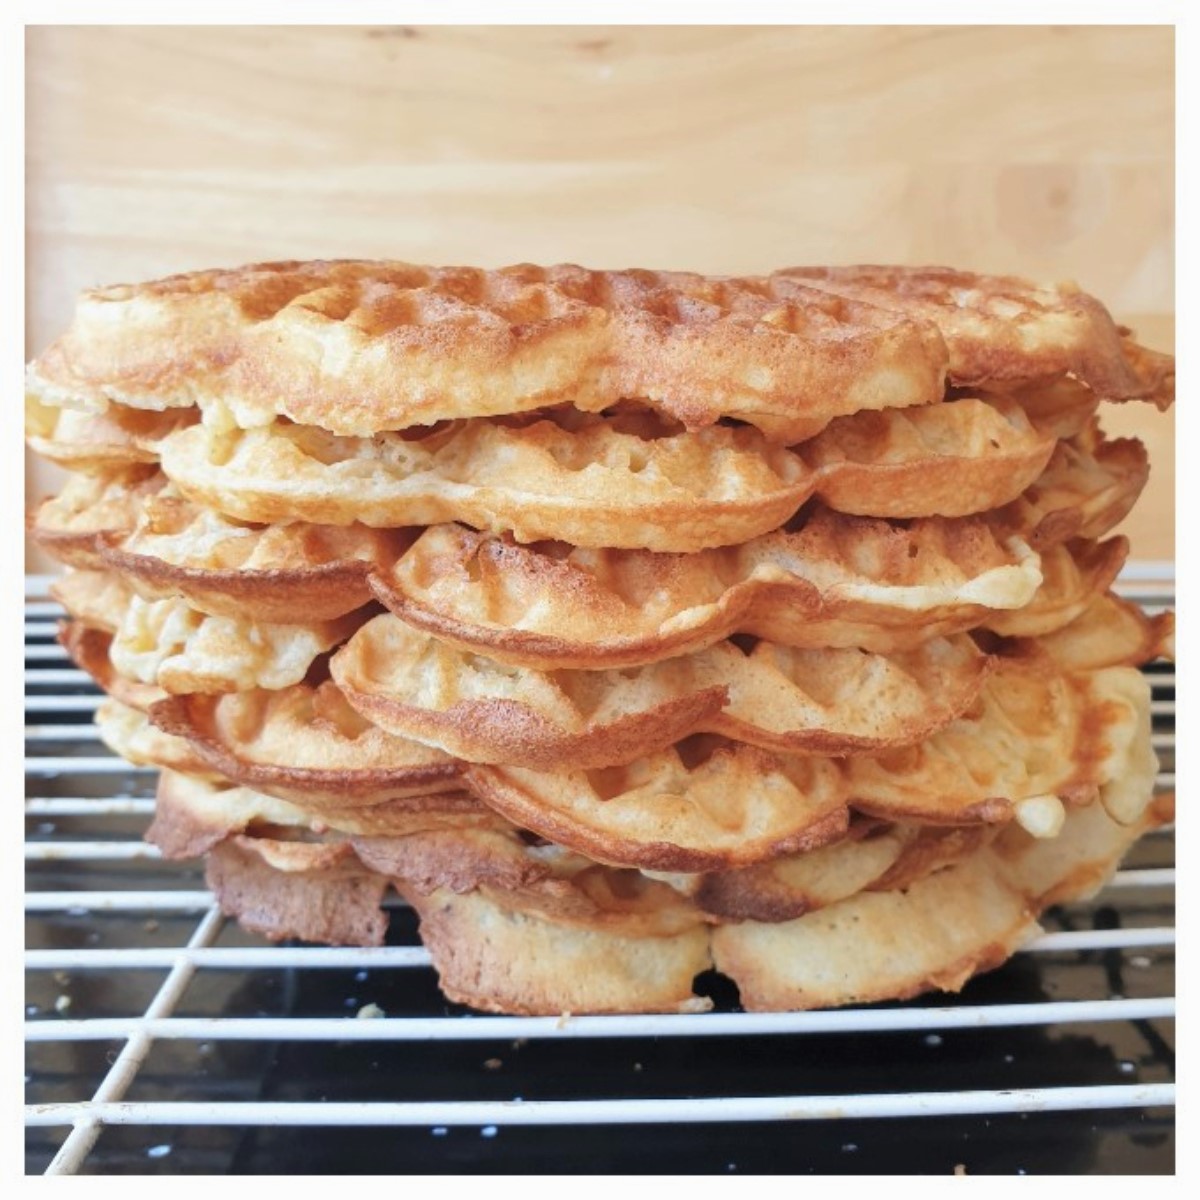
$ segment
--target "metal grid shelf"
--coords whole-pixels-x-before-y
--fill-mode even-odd
[[[703,989],[716,1001],[712,1014],[555,1019],[477,1016],[442,1000],[409,910],[396,907],[386,946],[374,950],[267,944],[221,918],[196,866],[164,863],[140,838],[153,807],[154,772],[133,768],[108,754],[90,721],[99,694],[53,641],[58,608],[45,595],[46,578],[31,577],[26,584],[27,1169],[32,1172],[772,1172],[1089,1171],[1163,1173],[1174,1170],[1173,828],[1146,837],[1100,896],[1048,914],[1046,935],[955,998],[803,1014],[743,1014],[731,986],[714,976]],[[1174,788],[1174,670],[1151,666],[1160,788]],[[1174,602],[1169,578],[1124,578],[1120,589],[1154,611]],[[387,1015],[355,1019],[372,1002]]]

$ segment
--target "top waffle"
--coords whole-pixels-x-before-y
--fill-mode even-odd
[[[495,271],[344,261],[264,264],[91,290],[82,295],[72,327],[30,367],[30,391],[45,403],[103,410],[109,401],[156,410],[223,403],[242,427],[265,425],[278,417],[358,437],[451,418],[508,414],[565,402],[597,412],[626,397],[642,398],[694,429],[727,417],[753,423],[774,439],[791,443],[813,435],[839,414],[931,403],[942,398],[948,365],[951,382],[1013,386],[1071,373],[1103,398],[1167,397],[1168,363],[1129,343],[1099,303],[1076,290],[929,270],[865,268],[814,272],[811,283],[803,269],[752,278],[520,265]]]
[[[956,386],[1022,386],[1070,373],[1104,400],[1146,399],[1165,409],[1174,399],[1174,359],[1137,345],[1128,329],[1115,326],[1105,307],[1073,284],[1037,285],[1019,278],[983,275],[940,267],[849,266],[792,268],[776,273],[846,299],[874,305],[937,325],[949,352],[948,377]]]

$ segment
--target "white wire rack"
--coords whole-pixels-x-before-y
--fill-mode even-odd
[[[26,579],[26,724],[28,919],[27,1081],[35,1098],[24,1110],[29,1131],[57,1131],[61,1141],[36,1167],[52,1174],[109,1169],[96,1149],[120,1127],[136,1127],[153,1143],[137,1151],[161,1169],[184,1130],[204,1128],[411,1127],[439,1137],[465,1126],[487,1137],[524,1126],[570,1127],[739,1125],[744,1129],[782,1121],[848,1125],[864,1121],[1138,1110],[1168,1124],[1174,1093],[1172,1052],[1173,829],[1151,836],[1149,856],[1119,872],[1093,907],[1027,946],[1020,955],[1036,971],[1053,962],[1064,980],[1085,979],[1062,964],[1082,964],[1105,977],[1061,998],[1044,985],[1012,1002],[976,983],[956,1002],[789,1014],[748,1014],[733,1010],[691,1015],[536,1018],[482,1017],[451,1010],[435,999],[411,1014],[355,1019],[361,996],[311,1012],[293,993],[289,1012],[240,1014],[230,1000],[232,981],[253,993],[257,980],[285,978],[293,992],[319,977],[352,980],[357,991],[410,985],[433,997],[428,955],[418,944],[362,949],[269,944],[242,934],[222,917],[194,869],[164,862],[139,837],[152,812],[154,775],[108,755],[88,718],[99,696],[53,640],[59,610],[47,597],[44,576]],[[758,1046],[854,1045],[857,1038],[915,1035],[930,1048],[957,1034],[974,1039],[1025,1029],[1056,1039],[1136,1034],[1153,1045],[1144,1080],[1134,1059],[1107,1055],[1114,1079],[1089,1069],[1025,1087],[972,1070],[969,1089],[925,1084],[923,1072],[854,1091],[763,1088],[760,1078],[674,1075],[669,1094],[648,1094],[645,1082],[596,1096],[605,1064],[625,1044],[645,1055],[671,1045],[737,1048],[740,1057]],[[381,1098],[362,1073],[341,1074],[339,1094],[261,1099],[263,1087],[210,1086],[212,1073],[194,1063],[224,1047],[291,1052],[303,1044],[335,1045],[346,1058],[401,1048],[413,1062],[410,1075],[390,1082],[420,1098]],[[462,1074],[462,1093],[449,1097],[421,1088],[430,1071],[474,1045],[519,1049],[532,1042],[591,1053],[583,1069],[596,1084],[540,1099]],[[1164,766],[1158,786],[1174,788],[1173,671],[1154,668],[1155,742]],[[1122,581],[1120,588],[1154,611],[1173,603],[1173,583],[1159,568]],[[1128,964],[1156,967],[1139,989],[1122,982]],[[173,1049],[184,1067],[158,1068],[153,1059]],[[171,1169],[200,1169],[180,1154]]]

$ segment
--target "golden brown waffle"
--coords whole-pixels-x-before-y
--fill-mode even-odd
[[[1000,827],[934,828],[903,824],[889,825],[859,820],[851,823],[847,836],[827,846],[730,871],[705,874],[660,876],[720,923],[748,920],[771,922],[791,920],[864,891],[900,889],[967,856],[993,837]]]
[[[509,830],[508,824],[473,798],[458,792],[402,797],[377,804],[323,809],[318,813],[258,790],[165,770],[159,780],[154,821],[145,836],[169,858],[196,857],[228,837],[248,831],[318,842],[328,833],[333,844],[355,835],[371,838],[404,837],[435,830],[453,830],[460,833],[474,829]]]
[[[144,467],[102,476],[72,475],[58,496],[45,501],[28,515],[27,524],[29,535],[40,548],[67,565],[92,570],[104,570],[105,563],[100,551],[108,537],[124,534],[132,530],[143,505],[166,484],[166,478],[155,468]]]
[[[72,618],[94,628],[113,634],[117,631],[132,599],[132,595],[123,580],[115,574],[104,570],[77,569],[70,571],[56,579],[49,587],[50,594]]]
[[[1015,611],[1032,601],[1040,564],[1023,539],[1029,536],[1047,555],[1047,586],[1038,602],[1040,613],[1082,595],[1085,578],[1098,588],[1103,572],[1092,562],[1086,569],[1053,548],[1074,536],[1100,537],[1127,513],[1147,480],[1145,450],[1137,441],[1106,442],[1092,431],[1058,447],[1049,469],[1012,505],[974,520],[919,520],[903,528],[814,509],[793,532],[775,531],[739,546],[683,555],[569,548],[557,544],[524,546],[454,526],[430,528],[391,571],[371,578],[376,596],[403,619],[448,643],[514,664],[549,669],[633,666],[701,648],[738,631],[797,646],[858,646],[883,653],[989,622],[995,610]]]
[[[218,696],[197,694],[176,696],[154,706],[150,715],[155,727],[185,740],[207,767],[230,780],[316,810],[377,804],[389,799],[442,792],[459,786],[460,764],[441,751],[391,735],[365,721],[345,701],[333,683],[327,680],[315,688],[302,683],[277,691],[250,691]]]
[[[955,517],[995,509],[1015,498],[1040,476],[1056,446],[1056,434],[1037,431],[1020,405],[1006,400],[963,399],[909,410],[854,414],[836,419],[817,436],[795,448],[797,452],[818,477],[817,494],[832,509],[858,515],[897,518],[937,515]]]
[[[359,524],[336,527],[296,523],[263,527],[240,523],[189,503],[170,486],[144,499],[135,525],[127,535],[100,539],[99,558],[146,600],[183,596],[191,607],[206,613],[270,623],[287,623],[302,614],[307,621],[331,620],[354,611],[372,600],[367,575],[391,565],[414,539],[416,531],[371,529]]]
[[[722,870],[820,846],[843,837],[848,827],[844,776],[835,760],[784,758],[748,746],[701,737],[621,767],[584,772],[540,773],[518,768],[476,766],[467,769],[469,789],[517,825],[602,862],[657,871],[686,872]]]
[[[1097,806],[1072,811],[1059,837],[1040,841],[1015,828],[982,845],[957,847],[948,866],[910,882],[902,892],[860,892],[796,919],[774,924],[748,921],[715,928],[686,924],[686,913],[660,891],[622,900],[609,912],[594,891],[592,916],[573,920],[529,910],[531,891],[484,887],[462,892],[444,886],[429,892],[399,883],[421,917],[421,931],[448,997],[487,1011],[555,1014],[569,1012],[701,1011],[709,1004],[691,993],[693,977],[713,963],[739,986],[743,1006],[751,1010],[801,1009],[905,998],[933,988],[956,991],[972,974],[995,967],[1038,930],[1036,915],[1047,906],[1093,892],[1111,873],[1125,850],[1142,832],[1174,817],[1170,797],[1145,803],[1134,822],[1122,826]],[[296,936],[377,945],[384,935],[379,905],[389,877],[363,869],[350,846],[275,840],[263,835],[229,837],[210,856],[209,879],[225,911],[272,937]]]
[[[204,779],[216,780],[220,778],[184,739],[155,728],[148,720],[145,713],[110,696],[97,707],[95,721],[101,739],[115,754],[131,763],[168,769]]]
[[[478,527],[511,531],[522,541],[553,537],[581,544],[689,550],[746,539],[780,525],[811,495],[815,480],[797,457],[781,447],[769,447],[753,429],[721,427],[648,439],[621,431],[601,418],[579,418],[570,430],[547,418],[520,427],[478,421],[455,424],[413,440],[397,434],[358,439],[339,437],[308,427],[277,424],[264,429],[217,431],[205,423],[167,439],[163,447],[163,469],[189,499],[235,518],[259,522],[299,520],[339,526],[357,521],[376,527],[423,525],[460,519]]]
[[[1059,442],[1044,473],[1020,498],[1004,509],[999,519],[1024,535],[1036,550],[1077,537],[1099,538],[1119,524],[1129,512],[1145,487],[1150,472],[1145,446],[1137,439],[1105,439],[1095,424],[1081,436]]]
[[[188,856],[239,834],[270,842],[331,846],[346,841],[365,867],[422,894],[444,888],[457,892],[483,889],[505,892],[520,909],[567,923],[592,927],[620,925],[622,933],[656,937],[702,921],[696,907],[674,890],[635,871],[606,867],[579,855],[526,836],[500,816],[462,794],[419,797],[364,809],[334,810],[315,816],[306,810],[249,789],[167,772],[160,781],[156,819],[148,837],[169,857]]]
[[[479,528],[512,530],[521,542],[553,537],[576,545],[638,547],[685,551],[744,540],[777,527],[814,493],[836,509],[886,517],[955,516],[996,508],[1017,497],[1042,471],[1056,443],[1053,434],[1038,433],[1014,403],[962,400],[904,413],[858,414],[840,421],[793,453],[769,446],[750,430],[721,427],[695,434],[648,430],[647,421],[626,413],[607,419],[560,413],[522,425],[464,422],[418,438],[385,433],[373,438],[339,438],[312,428],[280,424],[254,431],[219,430],[210,424],[188,428],[163,443],[163,468],[190,499],[244,522],[298,521],[392,527],[460,520]]]
[[[1060,378],[1051,383],[1038,386],[1023,385],[1013,390],[986,391],[982,393],[993,403],[1006,399],[1022,408],[1036,431],[1060,439],[1072,438],[1082,433],[1092,425],[1099,406],[1099,398],[1094,392],[1070,378]],[[975,389],[954,389],[947,393],[949,397],[981,394]]]
[[[981,624],[998,634],[1010,637],[1037,637],[1056,631],[1071,623],[1100,595],[1107,591],[1124,565],[1129,549],[1128,538],[1115,537],[1102,542],[1080,539],[1045,550],[1040,557],[1043,581],[1031,600],[1024,606],[1010,611],[989,613]]]
[[[1071,623],[1022,647],[1026,653],[1049,655],[1066,670],[1076,671],[1121,665],[1139,666],[1158,658],[1174,659],[1175,613],[1168,611],[1150,617],[1135,604],[1109,592],[1095,597]]]
[[[25,427],[27,444],[38,454],[72,471],[103,474],[141,464],[157,463],[160,443],[168,434],[198,420],[197,414],[192,410],[148,411],[113,404],[100,413],[50,407],[42,404],[34,397],[26,396]]]
[[[1020,385],[1070,374],[1105,400],[1146,399],[1165,409],[1174,399],[1174,360],[1135,344],[1129,331],[1116,325],[1103,305],[1073,284],[1041,285],[1016,277],[984,275],[941,267],[862,266],[838,267],[795,267],[776,274],[854,301],[876,305],[938,326],[949,352],[949,380],[961,386]]]
[[[125,677],[114,669],[110,656],[112,633],[104,629],[88,625],[78,620],[60,623],[57,639],[77,665],[89,674],[103,691],[126,706],[145,712],[154,704],[166,698],[166,692],[157,686]]]
[[[1149,736],[1149,686],[1135,669],[1119,668],[1079,675],[1061,675],[1047,657],[1002,659],[983,687],[978,712],[957,720],[920,745],[875,756],[838,760],[781,757],[738,743],[684,743],[619,768],[551,773],[500,765],[472,765],[465,773],[470,789],[516,824],[601,861],[661,871],[717,871],[748,865],[834,841],[845,833],[850,809],[890,822],[912,821],[942,826],[1002,823],[1012,820],[1050,836],[1063,816],[1063,805],[1100,800],[1118,817],[1149,791],[1156,769]]]
[[[862,889],[903,887],[964,857],[995,835],[988,829],[927,829],[857,821],[846,836],[827,846],[741,870],[708,875],[653,875],[600,864],[582,855],[526,835],[497,814],[460,794],[431,796],[380,805],[377,811],[333,810],[317,814],[247,788],[167,770],[160,782],[156,819],[148,836],[168,857],[184,857],[207,851],[224,839],[243,834],[268,841],[301,841],[317,847],[347,841],[363,866],[422,896],[435,891],[504,893],[509,906],[524,913],[587,928],[617,927],[622,934],[653,937],[674,933],[703,921],[757,919],[779,921],[843,899]]]
[[[119,575],[109,572],[74,570],[51,585],[51,593],[77,621],[112,635],[107,655],[117,676],[171,692],[222,692],[285,688],[302,681],[317,657],[345,641],[362,620],[356,613],[330,621],[287,624],[267,624],[201,613],[177,598],[149,602],[130,592]]]
[[[709,920],[691,902],[670,887],[639,872],[605,866],[551,844],[533,843],[511,826],[508,831],[471,831],[465,836],[450,830],[397,838],[353,839],[353,847],[363,864],[387,874],[407,896],[444,890],[460,893],[477,891],[502,898],[510,910],[579,928],[610,931],[629,937],[658,938],[692,930]]]
[[[393,434],[354,439],[281,423],[247,432],[206,421],[163,442],[163,469],[183,493],[198,503],[244,521],[306,521],[323,524],[424,525],[457,519],[478,528],[513,532],[519,542],[551,537],[577,545],[688,551],[743,541],[779,526],[811,495],[859,514],[904,518],[983,512],[1013,500],[1040,475],[1055,447],[1054,435],[1037,432],[1016,404],[965,399],[912,412],[853,415],[792,452],[766,443],[752,429],[719,427],[699,432],[674,432],[634,411],[596,418],[559,410],[526,423],[462,422],[416,438]]]
[[[360,619],[355,613],[332,621],[287,624],[264,624],[200,613],[178,598],[150,602],[133,595],[113,638],[109,654],[116,670],[127,677],[158,686],[171,693],[244,691],[255,688],[280,689],[302,682],[317,657],[342,643],[355,629]]]
[[[671,990],[690,997],[692,976],[708,965],[707,934],[695,908],[663,884],[606,869],[569,854],[547,854],[523,841],[510,826],[486,810],[463,810],[460,796],[434,797],[419,811],[396,804],[335,815],[344,833],[367,828],[360,836],[338,838],[325,817],[310,836],[303,831],[313,823],[301,810],[242,788],[224,789],[170,773],[163,775],[154,825],[146,836],[172,858],[208,853],[208,880],[225,912],[270,937],[298,936],[332,943],[380,944],[387,920],[379,908],[386,888],[395,884],[433,924],[424,934],[438,945],[439,965],[453,976],[454,966],[482,950],[460,930],[461,912],[505,910],[506,916],[496,938],[485,938],[489,980],[474,979],[491,996],[490,1004],[511,1011],[541,1008],[529,975],[542,975],[555,996],[566,994],[560,961],[509,964],[522,985],[523,1002],[497,982],[495,963],[511,946],[514,932],[527,951],[531,935],[546,945],[585,943],[589,950],[610,955],[588,972],[577,993],[585,1008],[618,1011],[662,1008]],[[452,923],[438,919],[446,907],[441,900],[469,892]],[[653,985],[663,975],[664,954],[674,983]]]
[[[227,403],[244,426],[260,425],[276,415],[354,437],[454,418],[518,413],[564,401],[594,412],[627,397],[642,397],[695,428],[729,417],[760,424],[781,440],[800,440],[842,413],[931,402],[941,398],[946,352],[936,328],[876,306],[838,298],[783,277],[727,279],[653,271],[591,271],[575,266],[514,266],[495,271],[373,262],[286,262],[176,276],[150,283],[94,289],[81,295],[71,329],[30,366],[28,389],[45,401],[102,408],[109,400],[150,409]]]
[[[455,525],[430,527],[390,571],[372,576],[374,594],[406,622],[451,645],[511,664],[543,669],[624,668],[698,650],[739,632],[798,647],[857,647],[884,653],[973,627],[998,611],[1017,610],[1032,600],[1042,579],[1039,559],[1018,536],[997,531],[983,518],[918,520],[905,527],[816,509],[795,532],[776,531],[739,546],[682,555],[517,544]]]
[[[799,650],[760,642],[747,654],[729,642],[647,666],[616,671],[522,672],[452,648],[385,613],[364,624],[330,661],[331,674],[350,704],[381,729],[436,746],[467,761],[529,766],[542,770],[603,767],[627,762],[698,732],[714,732],[785,754],[858,754],[919,741],[966,710],[973,702],[990,664],[969,638],[935,639],[886,657],[855,649]]]
[[[563,923],[524,911],[506,894],[481,890],[460,895],[444,889],[426,895],[400,886],[420,917],[421,937],[433,959],[441,989],[449,999],[489,1012],[528,1014],[655,1012],[702,1012],[711,1008],[711,1000],[693,995],[693,979],[711,966],[708,928],[698,921],[684,930],[658,936],[625,933],[611,925],[592,928]]]
[[[380,905],[388,888],[388,879],[362,869],[347,843],[328,846],[235,836],[217,843],[206,854],[206,882],[225,914],[236,917],[242,926],[273,941],[292,936],[331,945],[369,946],[382,944],[388,918]]]
[[[1173,818],[1173,806],[1162,802],[1147,806],[1148,790],[1138,814],[1129,824],[1116,823],[1099,805],[1071,811],[1059,837],[1037,840],[1016,827],[1004,832],[997,842],[899,892],[863,893],[794,920],[778,924],[750,922],[720,926],[711,935],[715,966],[737,982],[743,1007],[751,1011],[805,1009],[906,998],[934,989],[957,991],[974,974],[997,967],[1019,946],[1040,932],[1036,918],[1047,906],[1093,893],[1114,870],[1127,848],[1146,830]]]
[[[1063,671],[1047,654],[1001,659],[983,690],[980,713],[948,725],[923,744],[848,762],[854,809],[883,820],[910,820],[949,825],[1014,818],[1032,832],[1052,832],[1063,810],[1052,798],[1071,804],[1092,802],[1096,797],[1118,819],[1149,793],[1158,767],[1150,741],[1150,687],[1137,670],[1121,667],[1074,674]]]
[[[1012,506],[974,521],[920,520],[903,528],[836,515],[818,507],[796,521],[793,533],[776,530],[735,548],[680,555],[536,545],[525,548],[455,526],[432,528],[398,561],[410,532],[296,524],[260,527],[230,520],[181,499],[158,476],[138,482],[78,478],[37,512],[34,530],[48,549],[82,565],[115,568],[147,598],[181,594],[204,612],[266,621],[300,612],[318,620],[340,615],[367,599],[367,574],[378,597],[406,620],[452,643],[527,666],[627,666],[702,647],[738,630],[797,645],[856,645],[883,652],[970,627],[986,619],[988,609],[1012,610],[1027,604],[1038,566],[1021,534],[1047,548],[1082,528],[1094,536],[1129,509],[1145,480],[1145,454],[1136,442],[1102,442],[1092,432],[1058,448],[1051,468]]]

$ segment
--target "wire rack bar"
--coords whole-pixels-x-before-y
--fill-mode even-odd
[[[32,798],[25,801],[26,816],[123,815],[128,814],[149,815],[154,812],[155,803],[153,799],[118,796],[109,798]]]
[[[686,1122],[848,1119],[1060,1111],[1162,1106],[1174,1104],[1175,1088],[1171,1083],[1011,1090],[774,1097],[723,1097],[711,1099],[524,1101],[388,1102],[191,1103],[169,1102],[36,1105],[27,1118],[34,1125],[63,1124],[78,1120],[85,1111],[92,1120],[115,1124],[192,1125],[287,1125],[336,1126],[642,1124]]]
[[[99,728],[93,724],[83,724],[61,725],[41,725],[25,726],[24,735],[25,742],[60,741],[99,741]]]
[[[25,616],[34,618],[53,617],[61,617],[65,615],[64,611],[61,605],[55,601],[42,601],[30,600],[24,606]]]
[[[1174,868],[1160,868],[1156,869],[1128,870],[1119,871],[1109,880],[1107,886],[1119,888],[1174,886],[1176,881],[1176,873]]]
[[[1035,1003],[954,1008],[850,1009],[794,1013],[731,1013],[585,1017],[457,1017],[357,1019],[353,1017],[309,1018],[120,1018],[99,1018],[81,1021],[44,1019],[25,1022],[26,1041],[103,1041],[130,1037],[140,1031],[156,1039],[392,1042],[397,1040],[478,1041],[524,1038],[671,1037],[892,1032],[931,1029],[980,1028],[1172,1018],[1177,1008],[1174,997]],[[189,956],[177,956],[195,966],[199,965]]]
[[[93,712],[104,699],[100,693],[94,694],[59,696],[25,695],[24,705],[26,713]]]
[[[27,661],[59,661],[66,660],[68,656],[65,648],[56,643],[45,645],[32,645],[26,646],[24,656]]]
[[[213,896],[209,891],[181,890],[164,891],[99,892],[95,891],[64,892],[50,891],[28,893],[25,897],[25,911],[30,912],[65,911],[69,914],[106,911],[156,911],[169,912],[192,911],[205,908],[212,904]]]
[[[143,842],[78,842],[53,841],[25,843],[25,861],[68,860],[124,860],[161,859],[161,852],[156,846]]]
[[[206,969],[259,969],[292,968],[319,969],[428,967],[430,958],[421,947],[376,947],[372,948],[304,946],[300,947],[263,947],[209,948],[190,951],[170,948],[113,949],[57,949],[25,951],[25,967],[40,970],[136,969],[161,968],[172,966],[181,956]],[[1075,931],[1045,934],[1023,948],[1027,952],[1045,952],[1166,947],[1175,946],[1176,934],[1174,928],[1143,928]]]
[[[136,773],[156,774],[158,769],[152,766],[135,764],[111,755],[101,756],[89,756],[35,757],[26,759],[26,775],[58,775],[66,773],[104,775]]]
[[[38,668],[24,671],[24,682],[26,686],[31,684],[40,685],[79,685],[90,684],[94,681],[86,672],[76,668]]]

